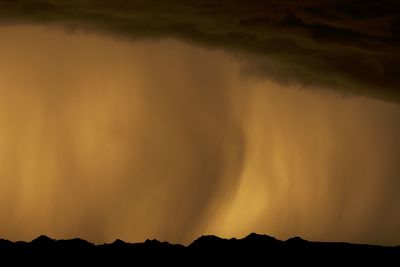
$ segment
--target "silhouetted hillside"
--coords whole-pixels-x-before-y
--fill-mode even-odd
[[[227,265],[262,266],[273,264],[285,264],[289,263],[300,264],[330,265],[337,264],[372,264],[400,266],[400,246],[391,247],[333,242],[315,242],[307,241],[297,237],[282,241],[266,235],[261,235],[253,233],[242,239],[225,239],[214,236],[202,236],[188,246],[167,243],[154,240],[147,240],[143,243],[127,243],[118,239],[111,244],[95,245],[78,238],[67,240],[55,240],[45,236],[41,236],[30,242],[16,242],[0,239],[0,263],[26,263],[59,265],[64,264],[111,264],[130,265],[134,264],[180,266],[210,266],[214,265],[223,266]]]

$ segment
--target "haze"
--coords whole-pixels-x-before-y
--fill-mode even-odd
[[[242,56],[226,50],[205,48],[171,38],[130,41],[105,35],[70,33],[56,27],[0,26],[0,237],[15,240],[30,240],[43,233],[55,238],[81,237],[97,243],[110,242],[117,238],[129,241],[142,241],[148,238],[187,243],[202,234],[212,234],[230,237],[240,237],[252,232],[266,233],[282,239],[297,235],[307,239],[387,244],[400,244],[400,164],[400,109],[398,104],[385,102],[365,96],[344,96],[337,91],[309,85],[279,82],[266,76],[253,75],[246,70],[247,65]]]

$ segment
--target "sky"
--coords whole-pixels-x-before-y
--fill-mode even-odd
[[[213,234],[225,237],[241,237],[253,232],[264,233],[283,239],[301,235],[304,239],[393,245],[400,244],[400,167],[397,161],[400,157],[399,56],[399,13],[394,1],[362,1],[304,1],[297,3],[286,1],[169,1],[78,1],[3,1],[0,7],[0,237],[15,240],[31,240],[42,233],[57,238],[81,237],[96,243],[111,242],[117,238],[132,242],[153,238],[187,244],[202,234]]]

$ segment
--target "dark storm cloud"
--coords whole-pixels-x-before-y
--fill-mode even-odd
[[[28,1],[0,0],[0,18],[3,24],[32,23],[59,25],[71,30],[93,31],[131,39],[173,37],[213,48],[222,48],[235,51],[243,54],[247,71],[253,74],[268,75],[282,82],[299,83],[308,85],[341,88],[344,94],[364,94],[397,102],[400,98],[398,88],[400,84],[400,41],[399,37],[400,5],[395,1],[369,1],[353,0],[337,1],[317,0],[301,1],[256,1],[183,1],[178,0],[168,1],[104,1],[80,0],[82,1],[32,0]]]

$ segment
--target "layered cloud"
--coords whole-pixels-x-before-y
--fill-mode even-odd
[[[400,8],[396,1],[363,1],[359,0],[329,1],[325,0],[321,1],[312,0],[299,2],[286,0],[260,1],[185,1],[181,0],[163,1],[96,1],[86,0],[64,1],[38,0],[16,1],[0,0],[0,19],[2,24],[41,24],[61,26],[69,30],[90,31],[129,39],[174,37],[203,46],[230,50],[242,55],[249,74],[264,75],[284,83],[297,83],[320,87],[331,87],[345,94],[366,95],[396,102],[400,99],[399,87],[400,83]]]

